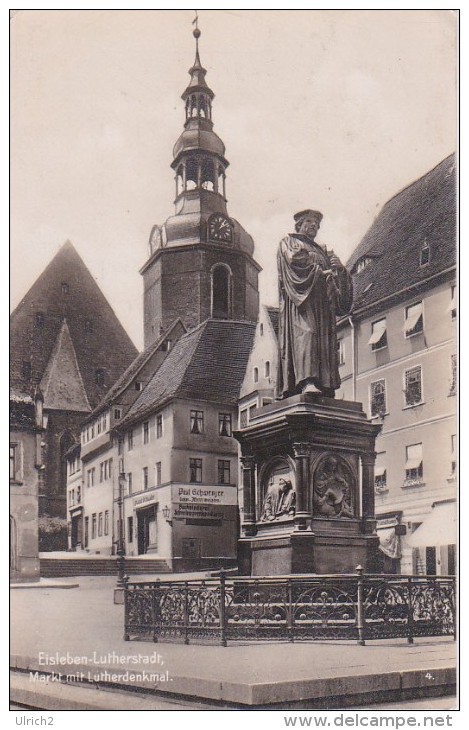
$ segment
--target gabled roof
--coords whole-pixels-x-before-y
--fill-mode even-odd
[[[95,279],[71,243],[67,241],[49,263],[12,313],[10,321],[10,381],[24,390],[33,392],[36,385],[41,382],[65,318],[87,398],[92,407],[96,405],[109,387],[124,371],[137,355],[137,351],[99,287]],[[96,374],[97,369],[105,371],[104,383],[97,381]],[[25,369],[24,364],[29,362],[29,373]]]
[[[368,257],[372,259],[360,272],[353,274],[354,292],[354,311],[371,306],[390,294],[404,291],[410,287],[419,284],[423,286],[428,279],[455,266],[456,260],[456,204],[455,155],[452,154],[424,176],[411,184],[387,202],[364,237],[347,262],[347,268],[352,271],[359,260]],[[430,249],[430,259],[428,264],[420,267],[420,252],[426,241]]]
[[[45,370],[40,385],[44,398],[44,407],[48,409],[54,409],[70,411],[79,411],[88,412],[90,407],[79,368],[75,351],[66,320],[64,319]]]
[[[219,320],[207,320],[198,327],[180,338],[124,419],[120,422],[119,427],[128,425],[157,408],[171,397],[177,397],[192,400],[215,402],[231,405],[236,404],[238,398],[255,332],[255,323],[243,321]]]
[[[91,419],[107,407],[114,403],[118,398],[126,389],[132,381],[138,374],[142,367],[147,363],[150,358],[162,345],[169,337],[178,324],[185,330],[185,326],[179,317],[163,333],[160,338],[150,344],[144,351],[140,353],[115,383],[111,387],[104,397],[86,420]]]

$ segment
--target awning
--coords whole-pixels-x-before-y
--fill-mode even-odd
[[[456,309],[457,307],[456,299],[456,295],[454,295],[448,307],[447,308],[446,312],[449,313]]]
[[[457,538],[457,516],[456,501],[451,502],[437,503],[421,525],[408,538],[407,543],[412,547],[423,547],[438,546],[456,544]]]
[[[396,535],[395,527],[388,527],[380,529],[378,524],[377,529],[377,534],[379,538],[379,547],[382,552],[389,557],[395,559],[401,559],[401,543],[400,536]]]
[[[419,305],[411,310],[413,310],[409,317],[405,320],[404,331],[407,332],[413,330],[422,315],[422,304]]]
[[[376,344],[380,341],[386,331],[386,320],[378,322],[374,328],[371,336],[368,342],[369,345]]]
[[[378,466],[380,467],[376,467],[374,473],[376,478],[377,477],[381,477],[385,475],[386,471],[386,467],[382,466]]]
[[[406,461],[405,468],[407,470],[413,469],[417,469],[421,466],[422,462],[422,458],[418,457],[420,458],[409,459]]]

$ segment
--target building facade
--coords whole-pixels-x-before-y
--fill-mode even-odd
[[[197,328],[181,338],[117,429],[119,436],[120,461],[124,483],[124,532],[127,555],[149,554],[165,560],[172,570],[184,570],[235,564],[238,530],[237,485],[237,445],[231,434],[237,424],[237,400],[256,325],[248,322],[207,320]],[[115,509],[115,521],[120,517]]]
[[[337,396],[361,401],[371,420],[383,426],[376,446],[375,497],[384,568],[391,572],[441,574],[454,573],[456,568],[456,394],[457,374],[456,227],[455,160],[453,155],[399,193],[387,203],[347,263],[353,275],[355,294],[352,315],[340,323],[339,335],[342,387]]]
[[[26,393],[22,393],[13,387],[10,393],[10,444],[9,448],[10,478],[10,579],[15,582],[22,581],[34,581],[39,579],[38,526],[39,489],[42,482],[44,469],[42,456],[46,431],[46,424],[43,413],[43,395],[38,389],[33,397]]]
[[[117,537],[114,531],[114,508],[119,492],[119,458],[118,439],[114,430],[140,395],[177,340],[186,330],[178,319],[162,336],[137,357],[109,390],[97,407],[82,421],[80,442],[72,447],[66,455],[67,469],[67,500],[68,550],[85,550],[91,553],[112,554],[116,551]],[[76,498],[80,486],[80,501]]]

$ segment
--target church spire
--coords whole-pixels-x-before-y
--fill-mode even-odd
[[[219,202],[205,200],[201,208],[225,211],[226,206],[225,189],[225,172],[229,163],[225,157],[225,147],[222,141],[213,130],[212,111],[212,102],[215,95],[208,85],[205,78],[207,72],[200,60],[199,40],[201,35],[196,14],[193,33],[196,43],[195,61],[189,71],[190,81],[182,95],[185,107],[185,118],[184,129],[174,147],[172,166],[176,174],[176,213],[188,212],[185,203],[207,192],[215,196]],[[191,203],[190,210],[195,209]]]
[[[196,40],[196,56],[194,66],[198,66],[201,67],[199,52],[198,40],[201,34],[201,32],[199,28],[198,27],[198,17],[197,10],[195,10],[195,18],[193,22],[194,25],[195,23],[195,28],[193,32],[193,35]]]

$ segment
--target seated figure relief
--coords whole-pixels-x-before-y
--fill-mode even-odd
[[[313,496],[314,514],[318,516],[341,518],[354,518],[352,503],[352,486],[353,482],[349,468],[346,463],[333,456],[327,456],[317,469],[314,477]]]
[[[260,522],[273,521],[282,517],[294,516],[296,505],[296,493],[293,487],[291,480],[283,478],[276,479],[272,476],[265,496],[261,511]]]

